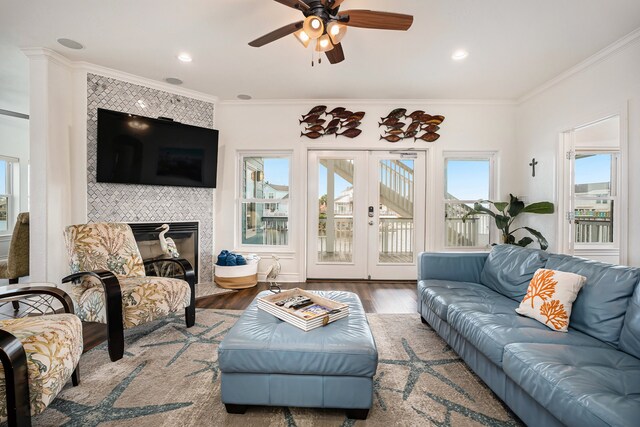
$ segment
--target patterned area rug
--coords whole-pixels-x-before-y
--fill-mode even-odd
[[[110,363],[104,344],[84,355],[81,361],[81,385],[75,388],[68,384],[51,406],[33,421],[36,426],[167,426],[319,426],[517,426],[521,424],[440,338],[428,326],[421,323],[418,314],[369,314],[368,318],[378,347],[380,360],[375,382],[374,405],[366,421],[347,420],[343,411],[288,408],[253,407],[244,415],[228,415],[220,401],[220,374],[217,362],[217,348],[226,333],[239,317],[241,311],[201,309],[197,312],[197,324],[189,330],[185,328],[182,316],[165,319],[132,331],[126,337],[126,357],[115,363]]]

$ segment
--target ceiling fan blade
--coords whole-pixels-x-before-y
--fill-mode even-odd
[[[332,9],[335,9],[339,7],[344,1],[345,0],[334,0],[332,5],[331,6]]]
[[[409,29],[413,22],[413,16],[409,15],[387,12],[382,12],[367,10],[349,10],[345,11],[339,12],[339,16],[349,15],[349,20],[343,23],[348,26],[353,27],[376,29],[393,30],[401,30],[405,31]]]
[[[275,0],[275,1],[287,6],[300,10],[304,11],[309,9],[310,7],[305,3],[301,0]]]
[[[275,30],[256,39],[250,42],[249,45],[253,47],[260,47],[279,39],[293,33],[302,28],[304,20],[298,22],[292,23]]]
[[[335,47],[331,50],[326,52],[325,53],[328,59],[331,64],[335,64],[343,61],[345,58],[344,52],[340,43],[337,44],[333,46]]]

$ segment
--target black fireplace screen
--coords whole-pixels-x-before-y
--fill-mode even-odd
[[[169,224],[169,231],[165,234],[165,238],[171,238],[175,243],[181,258],[188,260],[193,267],[196,277],[196,283],[198,279],[198,245],[199,239],[197,222],[160,222],[156,223],[129,223],[134,235],[143,260],[167,258],[169,256],[162,252],[159,237],[161,230],[156,229],[164,224]],[[182,277],[181,272],[170,264],[167,263],[155,268],[151,267],[154,271],[148,271],[147,274],[159,275],[170,277]]]

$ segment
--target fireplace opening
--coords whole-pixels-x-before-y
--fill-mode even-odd
[[[161,230],[155,230],[163,224],[169,224],[169,230],[164,237],[170,237],[175,242],[180,258],[183,258],[190,262],[193,267],[196,278],[196,284],[198,281],[198,250],[199,243],[198,226],[198,222],[156,222],[152,223],[129,223],[135,238],[143,260],[167,258],[169,256],[162,252],[159,237]],[[159,270],[147,271],[147,274],[160,275],[167,277],[171,277],[182,278],[181,270],[174,265],[167,263],[160,266]],[[152,269],[155,267],[148,267]]]

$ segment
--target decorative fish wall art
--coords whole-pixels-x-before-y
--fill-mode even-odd
[[[434,142],[441,136],[437,133],[440,129],[439,125],[446,119],[441,115],[431,115],[422,110],[417,110],[407,115],[407,109],[403,108],[398,108],[391,111],[386,117],[382,117],[378,127],[385,127],[384,134],[380,136],[380,140],[385,140],[389,142],[395,143],[405,139],[409,139],[413,138],[414,142],[418,140],[429,142]]]
[[[312,139],[317,139],[326,136],[332,135],[336,137],[343,136],[350,138],[354,138],[360,135],[362,131],[359,127],[365,115],[363,111],[353,112],[341,107],[334,108],[330,111],[327,111],[327,106],[320,105],[313,108],[299,120],[300,125],[305,126],[300,136]]]

